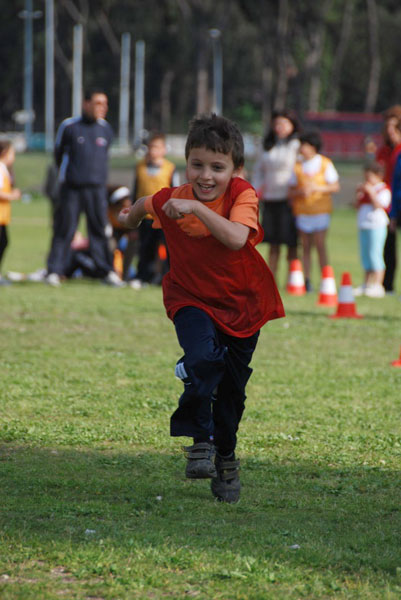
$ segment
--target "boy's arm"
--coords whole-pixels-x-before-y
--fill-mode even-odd
[[[145,207],[145,203],[147,196],[140,198],[129,208],[124,208],[119,214],[117,218],[119,222],[127,229],[134,229],[138,227],[143,219],[147,213]]]
[[[175,198],[170,198],[164,205],[162,209],[169,218],[178,219],[182,218],[184,214],[193,214],[206,225],[212,235],[227,247],[233,250],[239,250],[246,244],[250,231],[250,227],[237,222],[232,221],[216,213],[207,207],[207,205],[197,200],[191,200]]]

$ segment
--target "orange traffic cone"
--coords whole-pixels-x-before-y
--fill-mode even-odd
[[[391,365],[397,367],[401,367],[401,348],[400,351],[400,355],[399,359],[396,360],[391,362]]]
[[[322,270],[322,277],[321,281],[319,298],[317,304],[327,306],[336,306],[338,298],[337,297],[337,292],[336,285],[334,277],[334,273],[332,267],[327,265]]]
[[[290,271],[287,286],[287,293],[294,295],[304,295],[306,292],[305,282],[300,259],[293,259],[290,264]]]
[[[350,273],[346,272],[342,274],[342,281],[339,294],[337,310],[336,314],[330,316],[330,318],[363,318],[361,315],[357,314],[356,310]]]

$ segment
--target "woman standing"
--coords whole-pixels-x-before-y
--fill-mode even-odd
[[[390,188],[392,187],[394,170],[397,159],[401,151],[401,105],[395,105],[384,111],[383,141],[383,145],[378,148],[376,152],[376,161],[383,165],[384,169],[384,180]],[[394,294],[394,282],[397,263],[396,248],[396,233],[393,227],[389,226],[387,231],[387,235],[384,250],[385,273],[383,284],[386,293]],[[390,205],[388,212],[392,209]]]
[[[269,243],[269,250],[268,263],[272,272],[276,277],[281,245],[284,244],[288,247],[287,256],[288,263],[297,257],[297,236],[295,222],[288,199],[289,180],[294,168],[299,148],[299,142],[297,138],[299,130],[299,124],[295,114],[288,110],[273,111],[270,128],[263,141],[263,151],[255,166],[252,182],[261,199],[262,215],[262,224],[265,234],[264,240]]]

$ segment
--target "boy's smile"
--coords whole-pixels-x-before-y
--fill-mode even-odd
[[[227,187],[231,179],[236,172],[232,158],[231,153],[225,154],[219,152],[215,152],[204,147],[191,149],[188,156],[186,172],[188,181],[192,186],[195,197],[200,201],[205,202],[212,202],[225,193]]]

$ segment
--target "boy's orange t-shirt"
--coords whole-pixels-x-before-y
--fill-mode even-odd
[[[145,200],[145,209],[155,215],[156,226],[162,226],[169,252],[170,269],[163,279],[163,298],[168,317],[173,320],[178,310],[187,306],[199,308],[211,317],[218,329],[229,335],[241,338],[253,335],[269,320],[284,316],[284,309],[273,276],[261,255],[254,246],[263,238],[263,232],[258,222],[258,202],[255,191],[249,183],[239,178],[232,178],[223,197],[206,204],[227,219],[247,225],[251,229],[247,242],[240,250],[232,250],[215,238],[195,215],[186,215],[181,219],[171,219],[164,214],[163,207],[168,200],[175,197],[194,199],[191,186],[187,184],[178,188],[165,188]]]
[[[241,192],[236,198],[233,206],[230,211],[229,220],[240,223],[249,227],[251,231],[249,238],[250,242],[255,239],[258,233],[258,199],[253,188],[249,188]],[[191,237],[204,237],[210,235],[208,228],[194,215],[184,215],[183,219],[178,219],[177,223],[181,229]],[[192,190],[191,184],[184,184],[179,187],[174,189],[171,198],[189,199],[196,200]],[[153,196],[148,196],[145,201],[145,209],[153,218],[153,228],[161,228],[160,221],[155,212],[153,206]],[[224,194],[213,201],[205,203],[207,207],[222,216],[224,211]]]

